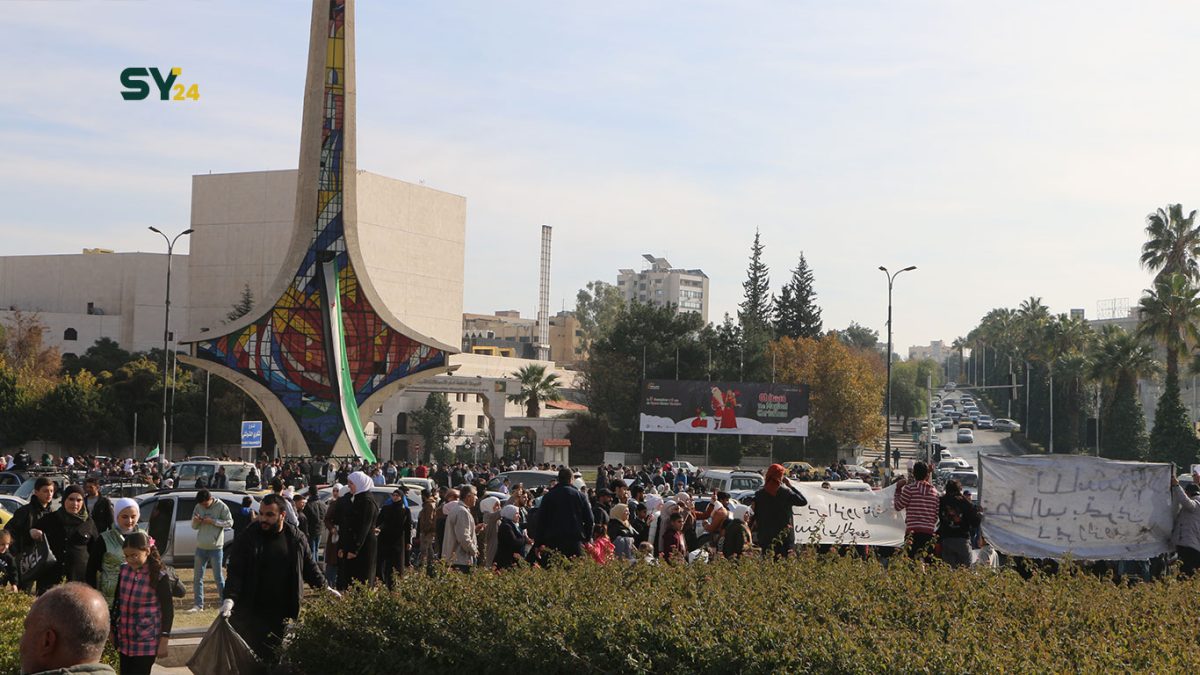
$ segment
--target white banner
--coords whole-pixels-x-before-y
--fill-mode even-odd
[[[838,491],[804,483],[795,484],[808,502],[807,506],[793,508],[793,521],[796,543],[802,545],[810,543],[831,544],[854,544],[880,546],[899,546],[903,544],[905,531],[903,511],[896,511],[893,506],[894,486],[878,491]]]
[[[1175,512],[1169,494],[1171,465],[1118,461],[1078,455],[1032,455],[1012,457],[980,456],[981,485],[980,494],[984,515],[982,527],[984,536],[998,550],[1006,554],[1039,558],[1061,558],[1067,556],[1089,560],[1145,560],[1168,551]]]

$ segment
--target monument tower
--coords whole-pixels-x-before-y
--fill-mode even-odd
[[[314,0],[303,111],[295,215],[287,256],[265,298],[252,311],[216,331],[186,338],[192,353],[180,359],[228,379],[252,397],[265,412],[282,454],[355,455],[375,461],[362,429],[360,411],[372,411],[404,385],[447,371],[447,357],[458,350],[411,329],[397,317],[388,300],[395,298],[394,284],[374,284],[364,251],[393,244],[380,238],[396,234],[377,227],[360,229],[357,217],[354,40],[354,0]]]

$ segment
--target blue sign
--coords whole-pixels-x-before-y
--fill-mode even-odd
[[[253,448],[262,448],[263,423],[260,421],[243,421],[241,431],[241,447],[246,449]]]

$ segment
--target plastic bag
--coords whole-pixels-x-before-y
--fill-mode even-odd
[[[219,615],[205,635],[191,658],[187,661],[187,667],[196,675],[248,675],[264,672],[263,666],[252,650],[237,632],[232,628],[227,617]]]

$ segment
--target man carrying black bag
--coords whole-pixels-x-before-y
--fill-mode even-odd
[[[277,650],[283,639],[286,621],[298,617],[304,581],[315,588],[326,587],[326,581],[314,560],[306,541],[297,528],[284,522],[284,499],[275,493],[263,498],[256,527],[252,525],[234,539],[230,555],[221,614],[229,617],[232,626],[263,662],[272,663],[277,659]]]

